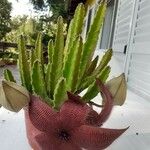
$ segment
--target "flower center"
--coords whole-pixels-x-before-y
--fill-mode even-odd
[[[58,137],[62,140],[68,141],[70,138],[70,134],[67,132],[69,131],[67,131],[63,129],[58,132]]]

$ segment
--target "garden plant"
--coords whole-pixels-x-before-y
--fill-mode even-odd
[[[128,129],[110,129],[102,127],[104,122],[108,119],[114,105],[121,105],[124,103],[126,96],[126,83],[124,74],[107,81],[111,69],[109,65],[112,55],[112,50],[108,49],[100,61],[98,56],[93,58],[97,43],[100,31],[102,27],[107,5],[103,0],[98,7],[93,22],[85,39],[82,39],[82,32],[86,16],[86,10],[84,4],[79,4],[71,21],[68,30],[67,37],[64,39],[63,28],[63,18],[59,16],[57,24],[58,26],[55,41],[50,40],[47,48],[48,54],[48,62],[45,63],[43,56],[42,34],[39,32],[35,45],[35,50],[28,52],[25,48],[25,41],[23,35],[19,39],[18,45],[19,53],[19,61],[18,63],[21,81],[21,85],[19,85],[9,70],[5,70],[4,73],[5,80],[2,81],[0,92],[0,105],[9,110],[17,112],[24,108],[27,136],[31,147],[35,150],[82,150],[83,148],[89,150],[101,150],[106,148],[123,133]],[[99,93],[101,94],[101,105],[96,104],[92,101]],[[93,109],[93,104],[101,108],[100,114]]]

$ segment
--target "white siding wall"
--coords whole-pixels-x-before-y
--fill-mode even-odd
[[[134,0],[119,0],[118,5],[116,21],[115,28],[113,44],[113,48],[115,52],[124,52],[124,49],[128,42],[131,26],[132,16],[134,8]]]
[[[143,96],[148,97],[150,98],[150,0],[119,0],[117,14],[115,29],[113,45],[114,52],[114,56],[113,61],[114,61],[118,64],[117,68],[120,68],[120,72],[125,70],[127,78],[129,88],[133,90],[137,93]],[[125,46],[127,46],[127,55],[123,54]]]
[[[136,92],[143,95],[143,96],[148,97],[150,98],[150,0],[136,0],[136,5],[133,22],[131,35],[130,39],[130,43],[128,49],[128,54],[126,67],[126,71],[128,82],[129,87],[135,91]]]
[[[112,47],[114,52],[114,54],[112,62],[112,74],[116,75],[120,73],[124,72],[124,70],[126,55],[124,53],[125,48],[128,44],[129,39],[130,35],[131,27],[132,17],[134,10],[134,0],[118,0],[118,5],[116,19],[114,35],[113,39],[113,43]]]

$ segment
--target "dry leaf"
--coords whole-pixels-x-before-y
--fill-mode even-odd
[[[111,93],[113,97],[114,101],[114,105],[120,105],[120,106],[124,104],[126,98],[127,88],[125,77],[124,73],[119,76],[112,79],[106,83],[106,85]]]
[[[2,81],[2,86],[0,88],[0,104],[5,108],[9,110],[14,112],[18,112],[20,110],[28,104],[30,100],[29,93],[24,87],[20,86],[17,84],[13,82],[6,81]]]

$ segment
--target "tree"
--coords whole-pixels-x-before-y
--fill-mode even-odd
[[[0,0],[0,41],[6,34],[7,33],[11,31],[10,23],[11,19],[10,21],[11,16],[10,15],[12,7],[10,2],[7,1],[9,0]]]
[[[60,15],[67,21],[65,22],[69,22],[69,21],[73,15],[76,8],[79,3],[87,3],[85,2],[89,0],[30,0],[32,4],[33,4],[35,9],[40,10],[45,10],[48,6],[52,12],[53,15],[51,17],[52,20],[56,20]]]

